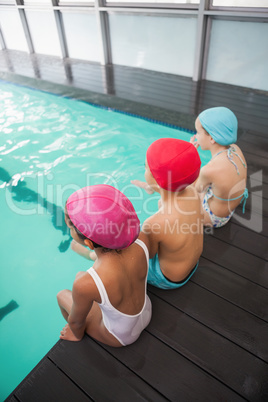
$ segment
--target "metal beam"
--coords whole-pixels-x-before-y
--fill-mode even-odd
[[[1,25],[0,26],[0,42],[2,50],[5,50],[6,49],[6,45],[4,37],[2,32]]]
[[[103,65],[111,64],[112,62],[111,46],[110,39],[109,25],[108,16],[105,9],[105,11],[100,11],[100,7],[102,7],[102,0],[95,0],[95,9],[97,21],[97,26],[98,28],[101,47],[101,58],[100,63]]]
[[[62,58],[65,58],[69,56],[68,54],[68,50],[65,32],[62,16],[61,12],[60,11],[55,9],[54,7],[58,5],[58,1],[56,0],[51,0],[53,8],[54,15],[56,24],[57,31],[61,49]]]
[[[208,8],[209,4],[209,0],[200,0],[199,8],[198,12],[197,25],[196,46],[195,53],[194,67],[193,76],[193,81],[198,81],[201,79],[202,75],[203,64],[204,48],[206,35],[207,17],[206,15],[205,17],[205,12]]]
[[[254,19],[252,18],[261,19],[268,19],[268,13],[267,9],[264,11],[260,12],[256,12],[244,10],[238,11],[216,10],[207,10],[203,13],[207,16],[217,16],[221,17],[238,18],[242,17],[243,18]]]
[[[30,32],[27,20],[25,13],[25,10],[19,7],[23,4],[23,1],[21,0],[15,0],[16,5],[17,9],[18,10],[22,25],[26,40],[28,47],[29,52],[30,54],[34,53],[34,48]]]
[[[18,10],[22,25],[26,40],[28,47],[28,49],[30,54],[34,53],[34,48],[30,32],[25,12],[23,9],[18,9]]]

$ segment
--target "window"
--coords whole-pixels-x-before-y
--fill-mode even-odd
[[[264,8],[268,7],[268,0],[213,0],[212,4],[213,6],[222,7],[259,7]]]

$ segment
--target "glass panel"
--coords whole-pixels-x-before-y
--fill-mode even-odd
[[[199,4],[200,2],[200,0],[106,0],[106,3],[133,3],[131,4],[138,3],[153,3],[172,4]]]
[[[32,38],[32,40],[35,52],[38,53],[56,56],[61,56],[61,52],[57,29],[53,11],[38,11],[30,10],[26,9],[25,11],[28,23],[29,28]]]
[[[214,81],[253,88],[268,91],[268,62],[267,41],[263,40],[268,37],[268,23],[227,21],[213,20],[211,34],[211,39],[209,51],[207,74],[206,79]]]
[[[9,10],[1,9],[0,16],[0,21],[2,33],[7,47],[9,49],[24,51],[28,52],[28,48],[26,40],[21,22],[18,11],[14,9],[15,10]]]
[[[95,3],[95,0],[59,0],[58,4],[61,6],[71,5],[75,5],[77,6],[82,5],[82,6],[87,4],[87,3],[91,5],[93,4],[91,3]]]
[[[52,4],[51,0],[24,0],[24,5],[38,5],[47,4],[51,5]]]
[[[69,57],[73,58],[86,60],[100,62],[100,41],[97,26],[97,22],[95,14],[86,14],[70,12],[62,12],[68,51],[69,53]]]
[[[111,14],[109,17],[111,36],[112,58],[114,64],[142,68],[181,75],[191,77],[193,73],[196,33],[196,18],[181,18],[134,15],[127,15]]]
[[[15,5],[15,0],[0,0],[0,5]]]
[[[264,7],[262,8],[268,7],[268,0],[213,0],[212,6],[228,7]]]

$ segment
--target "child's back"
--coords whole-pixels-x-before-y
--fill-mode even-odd
[[[141,311],[145,301],[146,287],[146,280],[148,267],[146,255],[143,246],[140,243],[139,239],[126,249],[122,250],[118,253],[114,252],[102,254],[101,258],[97,258],[93,266],[95,271],[101,279],[106,290],[110,301],[114,308],[125,314],[132,315],[136,315]]]
[[[212,157],[211,161],[201,169],[200,176],[195,184],[197,189],[200,193],[204,211],[204,224],[215,227],[220,227],[226,224],[232,216],[236,207],[242,202],[245,204],[248,195],[246,187],[247,169],[245,158],[240,148],[234,144],[237,138],[237,120],[232,111],[224,107],[218,107],[205,110],[200,114],[196,120],[196,127],[197,133],[191,140],[196,147],[200,145],[203,150],[210,150]]]
[[[197,268],[199,258],[203,249],[203,232],[202,211],[199,198],[194,186],[190,186],[198,178],[201,162],[199,156],[194,146],[184,141],[166,138],[154,142],[147,151],[145,179],[148,184],[161,194],[161,206],[158,212],[144,222],[143,231],[148,235],[150,246],[150,258],[148,282],[156,286],[166,289],[179,287],[186,283]]]
[[[203,217],[201,211],[199,198],[194,187],[187,187],[181,194],[172,196],[172,194],[168,203],[164,202],[160,210],[154,215],[146,220],[143,226],[145,232],[149,231],[150,244],[156,245],[154,251],[158,254],[158,258],[161,269],[164,275],[170,280],[174,282],[183,281],[196,265],[203,249]],[[157,226],[158,223],[161,229],[158,231],[149,229]]]
[[[214,195],[211,199],[209,204],[211,209],[215,215],[225,217],[241,203],[241,198],[238,197],[244,192],[247,178],[247,169],[244,156],[240,148],[236,145],[229,146],[235,151],[233,153],[231,150],[232,160],[231,164],[227,156],[227,150],[215,155],[215,156],[203,169],[203,173],[211,178],[211,188]],[[227,199],[231,199],[227,202],[225,200]],[[235,162],[236,167],[232,164]],[[238,170],[239,174],[236,174]]]
[[[85,272],[79,272],[74,282],[72,291],[64,290],[58,293],[58,302],[63,315],[68,323],[61,333],[61,339],[76,341],[81,340],[85,332],[99,341],[114,347],[127,345],[133,343],[148,324],[151,318],[151,302],[146,293],[146,281],[148,269],[149,256],[147,238],[143,235],[145,242],[138,238],[140,230],[140,222],[130,201],[119,190],[107,185],[96,185],[81,189],[71,195],[66,204],[65,218],[72,237],[80,247],[86,246],[95,251],[97,258],[93,266]]]

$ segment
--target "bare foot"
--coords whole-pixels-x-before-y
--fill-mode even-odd
[[[77,342],[81,340],[82,338],[80,339],[75,336],[71,330],[68,323],[65,326],[60,333],[60,339],[61,339],[69,341],[73,341]]]
[[[153,188],[149,186],[146,182],[143,182],[139,180],[131,180],[131,183],[134,185],[143,189],[149,194],[153,194],[154,192]]]

